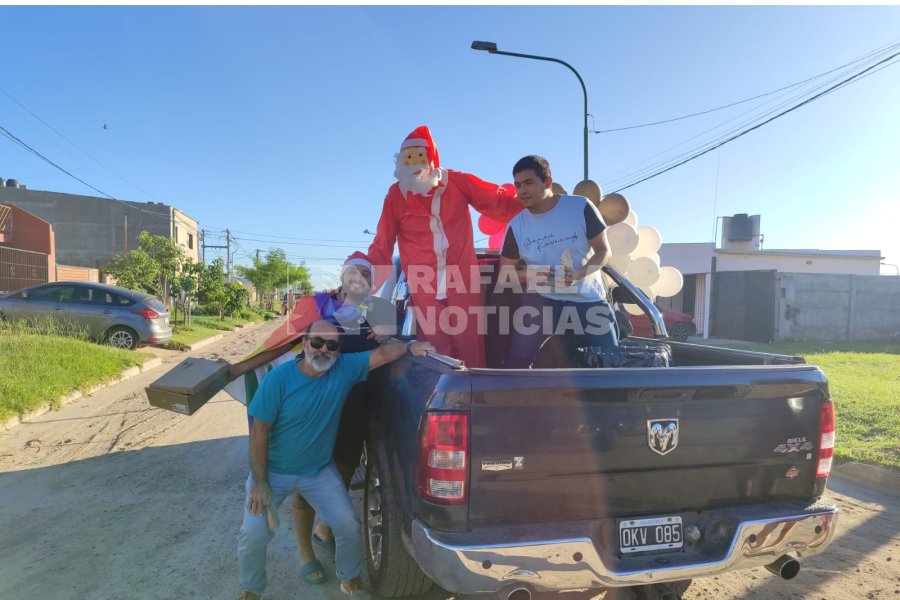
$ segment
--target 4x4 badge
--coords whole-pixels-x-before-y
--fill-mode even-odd
[[[658,454],[663,455],[670,453],[677,447],[679,439],[679,419],[657,419],[647,421],[647,439],[649,448]]]

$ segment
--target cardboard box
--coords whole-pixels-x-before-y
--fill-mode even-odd
[[[151,405],[184,414],[191,415],[201,408],[207,401],[224,388],[228,379],[228,364],[199,358],[187,358],[145,389]]]

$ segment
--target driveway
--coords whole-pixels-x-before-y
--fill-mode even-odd
[[[180,353],[162,353],[165,365],[0,434],[0,598],[29,598],[51,600],[236,599],[239,595],[234,534],[240,524],[247,451],[245,408],[222,393],[191,418],[149,406],[143,388],[187,355]],[[897,497],[859,486],[835,476],[830,485],[842,512],[835,541],[827,552],[804,563],[798,578],[785,582],[760,569],[697,581],[685,597],[689,600],[887,599],[900,597],[900,501]],[[313,587],[301,585],[298,573],[295,542],[288,506],[281,507],[281,529],[269,549],[270,585],[266,600],[343,600],[333,576],[327,585]],[[234,333],[190,355],[235,360],[247,355],[278,325],[269,323]],[[437,589],[428,596],[432,600],[448,597]],[[322,561],[333,574],[333,561]]]

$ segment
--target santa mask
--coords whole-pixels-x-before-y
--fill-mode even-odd
[[[420,126],[411,132],[401,145],[400,151],[395,157],[395,176],[404,195],[411,190],[415,194],[426,195],[441,181],[441,175],[438,151],[427,126]]]

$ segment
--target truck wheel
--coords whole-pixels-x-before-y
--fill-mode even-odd
[[[406,550],[401,539],[401,515],[388,469],[389,462],[383,443],[377,441],[367,446],[366,482],[363,501],[363,521],[367,567],[372,590],[381,597],[392,598],[423,594],[431,588],[432,582]]]
[[[612,588],[608,590],[603,597],[603,600],[682,600],[683,595],[690,585],[692,580],[683,580],[669,583],[638,586],[623,588]]]

